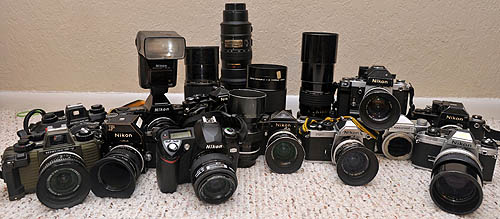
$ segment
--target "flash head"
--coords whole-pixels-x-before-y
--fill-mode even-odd
[[[176,86],[177,74],[177,59],[183,59],[185,55],[185,50],[186,44],[185,39],[174,31],[138,31],[135,43],[139,56],[139,64],[138,73],[140,86],[145,89],[151,89],[152,96],[158,96],[158,99],[163,99],[162,95],[168,91],[168,88]],[[165,100],[156,100],[160,102]]]
[[[137,49],[139,54],[149,60],[157,60],[178,59],[182,59],[184,58],[186,43],[184,38],[174,31],[138,31],[136,39],[136,43]]]

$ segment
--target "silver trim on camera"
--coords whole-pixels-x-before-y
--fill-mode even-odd
[[[345,145],[348,144],[352,144],[356,143],[361,145],[364,146],[364,144],[360,141],[356,139],[349,139],[342,141],[336,146],[334,150],[330,150],[332,151],[331,158],[333,164],[336,164],[336,157],[337,151]]]

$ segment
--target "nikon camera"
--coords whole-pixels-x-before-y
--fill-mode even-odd
[[[430,185],[430,195],[435,204],[443,210],[450,213],[457,214],[467,214],[472,212],[478,208],[481,204],[483,196],[482,188],[483,182],[491,182],[493,176],[497,155],[498,146],[492,139],[486,138],[476,140],[470,130],[462,129],[442,129],[431,127],[428,130],[418,133],[416,140],[415,150],[412,157],[412,164],[417,167],[432,170],[432,179]]]
[[[239,151],[239,146],[238,142],[242,140],[246,134],[246,126],[243,120],[225,114],[224,116],[217,116],[210,114],[206,114],[202,116],[198,116],[190,120],[196,123],[192,126],[188,125],[181,129],[167,129],[161,133],[161,139],[158,144],[156,160],[156,169],[158,185],[162,193],[172,193],[176,191],[177,185],[191,182],[198,198],[206,203],[217,204],[227,201],[235,191],[237,187],[236,169],[238,165]],[[237,125],[242,128],[236,129]]]
[[[425,130],[429,127],[429,123],[424,119],[417,119],[416,121],[412,121],[404,115],[400,115],[399,120],[393,126],[386,130],[384,132],[381,136],[381,140],[377,146],[375,152],[382,153],[386,157],[390,159],[403,160],[411,159],[410,158],[413,151],[415,139],[415,135],[420,131]]]
[[[66,207],[71,207],[83,202],[90,190],[90,176],[88,171],[100,158],[100,153],[99,149],[100,143],[95,137],[95,133],[92,129],[82,126],[80,126],[72,132],[67,128],[66,124],[59,124],[59,126],[47,126],[43,141],[33,142],[28,135],[24,136],[15,144],[5,150],[2,159],[2,177],[7,185],[10,200],[14,200],[22,198],[26,194],[35,192],[39,200],[45,205],[51,208],[58,209]]]
[[[408,104],[413,109],[413,89],[410,84],[402,80],[395,80],[396,75],[391,73],[383,66],[377,66],[367,67],[361,66],[357,77],[351,78],[343,78],[337,85],[338,89],[336,106],[337,116],[350,116],[359,117],[366,126],[374,130],[381,131],[391,127],[398,121],[400,114],[406,114],[408,109]]]
[[[459,128],[468,128],[469,120],[469,115],[464,106],[463,103],[457,102],[437,100],[433,100],[432,105],[426,107],[422,109],[416,109],[410,113],[411,119],[416,119],[420,118],[425,119],[430,122],[432,126],[436,127],[440,127],[453,125]]]
[[[313,161],[330,161],[336,165],[339,178],[345,183],[352,186],[358,186],[367,184],[376,176],[379,166],[378,160],[373,150],[375,136],[372,134],[368,135],[367,132],[360,129],[361,125],[354,119],[349,119],[345,118],[338,121],[327,119],[317,122],[315,121],[309,122],[309,119],[300,118],[298,123],[305,123],[306,128],[302,127],[300,136],[306,153],[305,159]]]

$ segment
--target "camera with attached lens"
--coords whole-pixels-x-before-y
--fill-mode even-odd
[[[337,93],[336,112],[338,116],[353,116],[360,119],[368,128],[379,131],[387,129],[393,126],[398,121],[400,114],[406,114],[408,109],[408,105],[410,105],[410,112],[414,108],[413,103],[413,87],[408,83],[403,80],[395,80],[396,75],[391,73],[383,66],[377,66],[367,67],[361,66],[357,77],[351,78],[343,78],[337,85]]]
[[[240,118],[221,112],[214,112],[195,116],[187,120],[183,126],[187,128],[173,129],[166,129],[161,133],[157,151],[156,162],[156,169],[158,185],[161,191],[165,193],[172,193],[176,191],[178,184],[188,183],[192,183],[195,193],[199,199],[208,203],[217,204],[227,201],[232,195],[236,189],[237,184],[236,170],[238,166],[239,152],[239,142],[243,140],[246,134],[246,125]]]
[[[298,127],[299,125],[297,119],[293,116],[291,111],[287,110],[281,110],[270,115],[262,124],[263,129],[266,130],[267,142],[262,150],[264,152],[266,164],[273,172],[280,173],[292,173],[297,171],[301,166],[303,162],[305,154],[304,149],[297,135]]]
[[[385,157],[390,158],[388,159],[405,160],[410,159],[414,146],[415,136],[419,131],[427,129],[429,126],[428,122],[424,119],[419,119],[414,122],[409,119],[404,115],[400,115],[399,120],[393,126],[386,130],[384,132],[381,137],[382,141],[378,146],[376,152],[383,153]]]
[[[373,150],[374,141],[376,136],[370,132],[352,117],[335,119],[327,118],[322,121],[317,121],[302,117],[298,119],[302,126],[299,131],[301,140],[306,154],[304,159],[315,161],[330,161],[336,165],[339,178],[345,183],[352,186],[358,186],[367,184],[376,176],[379,167],[378,160]]]
[[[90,191],[90,176],[88,170],[100,159],[101,155],[99,150],[100,146],[100,142],[96,137],[96,127],[91,122],[86,127],[84,122],[74,126],[70,130],[66,124],[55,124],[44,125],[46,130],[41,141],[31,138],[30,135],[25,135],[20,138],[17,143],[10,147],[7,147],[2,156],[2,177],[7,185],[10,200],[16,200],[22,198],[26,194],[35,192],[39,200],[48,207],[56,209],[73,206],[82,203]]]
[[[430,195],[436,205],[445,211],[456,214],[465,214],[470,213],[477,209],[481,204],[483,196],[482,191],[483,182],[491,182],[493,175],[497,157],[498,150],[498,146],[492,139],[486,138],[476,140],[470,130],[462,129],[443,129],[431,127],[417,134],[416,141],[415,150],[412,156],[412,164],[417,167],[432,170],[430,189]]]

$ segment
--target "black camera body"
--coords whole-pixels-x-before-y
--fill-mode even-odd
[[[463,104],[459,102],[446,101],[438,100],[433,100],[432,104],[431,106],[427,106],[423,109],[416,109],[410,113],[411,119],[415,119],[422,118],[427,120],[432,126],[437,127],[441,127],[447,125],[456,125],[462,128],[468,128],[469,122],[470,117]]]
[[[413,89],[410,84],[402,80],[396,80],[396,75],[391,73],[383,66],[374,66],[370,67],[360,66],[358,76],[353,78],[344,78],[336,85],[337,89],[337,101],[335,105],[337,116],[350,116],[359,117],[365,125],[372,129],[381,131],[390,127],[396,123],[400,114],[406,114],[408,109],[408,105],[413,105],[412,96]]]
[[[224,127],[217,120],[215,116],[207,118],[203,116],[200,121],[196,122],[194,126],[180,129],[167,129],[162,132],[158,144],[156,160],[156,169],[159,189],[165,193],[172,193],[176,191],[178,184],[188,183],[192,183],[198,198],[209,203],[220,203],[225,201],[230,197],[237,187],[237,182],[235,172],[238,165],[239,151],[238,136],[237,132],[234,128]],[[216,182],[223,183],[225,191],[221,194],[211,194],[209,190],[214,186]]]
[[[437,156],[444,150],[443,146],[452,143],[451,136],[457,131],[454,129],[442,129],[434,127],[429,127],[429,129],[419,132],[416,136],[416,143],[411,157],[412,165],[418,168],[429,170],[433,168]],[[476,140],[473,134],[470,135],[474,138],[470,142],[470,144],[464,145],[455,144],[456,147],[462,147],[467,150],[471,150],[478,155],[478,159],[482,167],[482,180],[485,182],[491,182],[493,177],[494,170],[498,152],[497,145],[494,141],[488,138],[480,139]],[[472,133],[471,131],[465,130],[460,130],[463,132]]]

